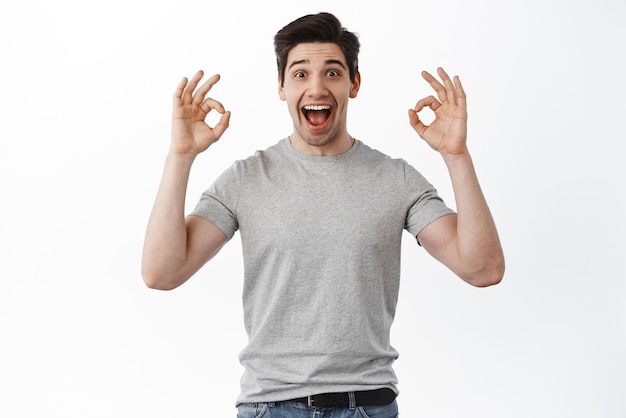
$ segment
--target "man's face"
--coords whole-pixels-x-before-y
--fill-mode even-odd
[[[291,140],[305,148],[307,153],[322,155],[332,153],[333,148],[340,142],[350,140],[346,127],[348,99],[356,97],[360,83],[360,77],[358,73],[354,83],[350,81],[349,70],[343,52],[339,46],[333,43],[302,43],[291,49],[288,56],[283,83],[279,80],[279,97],[286,102],[294,124],[294,136]]]

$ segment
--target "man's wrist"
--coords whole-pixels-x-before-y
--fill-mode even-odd
[[[468,149],[467,148],[462,151],[457,153],[440,153],[447,166],[460,164],[471,163],[472,159]]]
[[[178,153],[170,149],[166,156],[166,163],[170,163],[179,166],[191,166],[193,163],[197,154],[183,153]]]

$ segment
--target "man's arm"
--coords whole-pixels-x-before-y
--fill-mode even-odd
[[[204,97],[219,79],[219,75],[214,75],[194,92],[203,75],[200,70],[190,81],[183,79],[176,89],[173,100],[171,145],[166,159],[160,184],[147,227],[142,257],[142,276],[147,286],[157,289],[168,290],[179,286],[192,276],[198,269],[218,252],[228,239],[223,232],[210,222],[197,217],[190,216],[185,219],[184,206],[189,175],[195,157],[219,139],[228,126],[230,115],[218,101]],[[213,127],[208,126],[205,121],[206,116],[212,109],[222,114],[219,122]]]
[[[430,146],[441,154],[449,172],[455,196],[457,214],[444,216],[436,220],[423,229],[418,235],[419,242],[433,257],[440,261],[465,281],[475,286],[483,287],[499,283],[504,275],[504,257],[496,227],[481,189],[466,142],[467,136],[467,114],[465,93],[458,77],[452,81],[443,69],[439,68],[438,73],[444,83],[442,84],[425,71],[423,75],[436,92],[439,100],[432,96],[420,100],[413,109],[409,110],[410,123],[416,131]],[[419,120],[418,113],[425,107],[430,107],[435,113],[436,118],[429,126],[425,125]]]

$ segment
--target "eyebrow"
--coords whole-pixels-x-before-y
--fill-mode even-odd
[[[340,60],[334,59],[330,59],[325,61],[325,65],[334,65],[332,64],[338,65],[344,69],[346,69],[346,65]],[[303,60],[298,60],[291,63],[288,67],[288,69],[290,69],[295,66],[297,65],[304,64],[308,64],[311,62],[307,59],[301,59]]]

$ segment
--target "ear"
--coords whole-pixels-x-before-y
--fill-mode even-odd
[[[286,100],[286,96],[284,92],[284,89],[282,85],[282,81],[280,75],[278,75],[278,89],[279,97],[281,101],[285,101]]]
[[[356,72],[355,79],[351,86],[349,98],[356,98],[360,87],[361,81],[361,79],[360,72]]]

